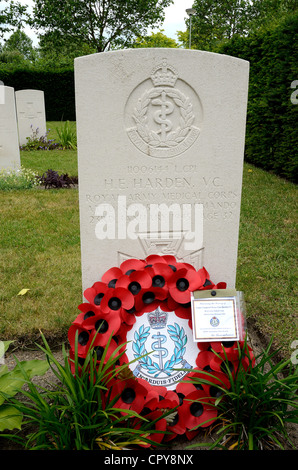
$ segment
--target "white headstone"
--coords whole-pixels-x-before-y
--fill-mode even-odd
[[[235,286],[245,133],[249,62],[236,58],[207,52],[173,49],[133,49],[86,56],[75,60],[76,102],[77,123],[82,266],[83,290],[93,285],[107,269],[119,265],[127,258],[144,258],[150,254],[172,254],[198,268],[205,266],[213,282],[226,281],[229,288]]]
[[[14,169],[20,167],[20,156],[18,134],[14,88],[0,85],[0,169]]]
[[[45,107],[44,92],[40,90],[18,90],[16,93],[16,102],[20,145],[23,145],[27,143],[27,137],[33,137],[33,132],[37,132],[37,137],[45,136],[46,132],[46,118]]]

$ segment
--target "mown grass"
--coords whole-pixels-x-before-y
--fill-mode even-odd
[[[244,291],[247,304],[248,314],[255,322],[259,330],[266,335],[274,335],[276,345],[282,346],[284,352],[291,350],[291,342],[298,339],[297,318],[297,186],[261,170],[246,164],[244,168],[241,213],[238,256],[237,283],[237,288]]]
[[[39,329],[53,338],[64,337],[71,323],[78,314],[77,306],[82,302],[78,193],[76,189],[51,190],[31,189],[0,193],[0,232],[1,248],[0,339],[12,339],[21,338],[27,341],[38,334]],[[296,304],[297,266],[297,186],[252,166],[244,164],[242,203],[239,242],[237,280],[236,287],[244,292],[247,305],[247,315],[264,335],[274,336],[276,346],[281,347],[286,356],[291,350],[291,342],[298,339]],[[59,172],[66,172],[71,176],[77,176],[77,161],[76,152],[71,150],[22,152],[21,161],[24,166],[42,173],[50,168]],[[17,295],[22,288],[31,289],[23,296]],[[52,122],[47,127],[56,129]]]
[[[51,169],[56,171],[60,174],[67,173],[70,177],[74,177],[78,175],[77,154],[76,150],[69,149],[65,150],[60,150],[59,149],[48,151],[44,150],[24,151],[21,152],[21,162],[23,167],[35,170],[40,176],[48,170]],[[48,139],[53,139],[57,142],[59,142],[57,128],[61,128],[64,122],[58,122],[47,122]],[[75,126],[74,122],[70,123]]]
[[[0,331],[1,339],[8,338],[12,339],[25,338],[29,340],[35,337],[40,329],[52,337],[63,335],[77,314],[77,307],[82,300],[81,283],[80,248],[78,198],[78,192],[74,190],[55,190],[45,191],[38,189],[23,191],[2,192],[0,196],[1,214],[0,237],[1,241],[0,262],[2,267],[1,278],[0,309],[1,314]],[[20,289],[30,289],[25,295],[19,296]]]

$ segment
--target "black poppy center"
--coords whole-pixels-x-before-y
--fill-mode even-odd
[[[101,360],[102,357],[104,352],[104,348],[101,346],[99,346],[94,349],[96,353],[97,359],[97,360]]]
[[[190,408],[190,412],[193,416],[198,417],[202,415],[203,411],[203,407],[201,403],[199,403],[195,402],[191,404]]]
[[[215,386],[211,386],[209,391],[211,396],[211,397],[215,398],[219,398],[223,393],[219,388]]]
[[[175,266],[171,265],[168,266],[173,270],[171,271],[175,272],[177,269]]]
[[[88,319],[90,317],[95,316],[95,313],[93,311],[89,311],[87,312],[86,312],[84,316],[84,320]]]
[[[198,390],[203,390],[203,388],[201,384],[194,384],[194,385],[197,391]]]
[[[148,292],[144,293],[142,298],[144,303],[147,304],[149,304],[153,302],[155,298],[155,296],[153,292]]]
[[[134,305],[131,309],[126,309],[125,311],[130,314],[134,314],[136,311],[136,309]]]
[[[178,290],[182,292],[186,291],[188,289],[189,285],[189,284],[188,280],[184,278],[181,278],[177,280],[176,285]]]
[[[121,396],[123,402],[127,404],[129,404],[133,402],[136,396],[134,389],[130,388],[126,388],[122,393]]]
[[[121,305],[121,301],[120,299],[116,297],[112,297],[108,302],[108,305],[111,310],[117,310],[121,307],[122,303]]]
[[[89,338],[89,336],[88,332],[84,331],[82,331],[78,336],[78,341],[81,346],[85,346],[88,342]]]
[[[233,346],[234,345],[234,341],[226,341],[222,342],[222,344],[225,348],[229,348]]]
[[[223,361],[220,368],[223,373],[226,373],[228,369],[231,372],[233,372],[234,368],[233,363],[229,361]]]
[[[163,287],[165,284],[165,280],[161,275],[157,275],[153,277],[152,281],[152,285],[155,287]]]
[[[100,305],[101,302],[104,295],[103,293],[100,293],[96,295],[94,299],[94,304],[96,305]]]
[[[176,392],[179,398],[179,405],[181,406],[183,402],[183,398],[184,400],[185,395],[180,392],[178,393]]]
[[[108,322],[102,318],[95,323],[95,328],[98,333],[104,333],[108,330],[109,326]]]
[[[109,281],[108,286],[110,288],[115,288],[115,287],[117,280],[118,279],[113,279]]]
[[[133,295],[135,295],[139,293],[141,289],[141,285],[138,282],[134,281],[129,284],[128,289]]]
[[[125,274],[129,276],[132,272],[135,272],[135,269],[131,269],[129,270],[125,273]]]

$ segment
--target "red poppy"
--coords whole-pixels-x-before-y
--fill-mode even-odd
[[[160,305],[161,301],[165,300],[167,294],[165,290],[161,288],[155,287],[150,287],[152,288],[142,289],[135,297],[135,301],[136,315],[142,315],[143,313],[150,312],[156,309]]]
[[[92,287],[88,288],[84,291],[84,296],[88,302],[95,306],[99,306],[105,294],[109,288],[108,287],[104,282],[98,282],[94,283]]]
[[[213,423],[216,419],[217,415],[217,410],[212,404],[205,391],[197,390],[186,395],[180,408],[179,409],[179,417],[181,417],[181,424],[184,424],[187,430],[192,430],[198,426],[202,427],[206,427]]]
[[[98,345],[94,347],[94,351],[97,363],[100,364],[106,364],[111,358],[118,361],[118,365],[122,364],[121,363],[121,356],[122,352],[118,349],[118,345],[114,339],[112,338],[108,346],[104,346]]]
[[[120,268],[123,274],[129,275],[131,272],[143,269],[146,264],[147,263],[143,260],[137,259],[127,259],[120,264]]]
[[[198,348],[201,352],[204,351],[211,350],[211,346],[209,342],[198,342],[196,343]]]
[[[214,353],[212,353],[212,351],[205,350],[207,351],[203,351],[197,356],[196,361],[196,365],[197,365],[199,369],[204,370],[208,372],[212,371],[210,364],[214,357]]]
[[[176,390],[179,394],[187,395],[192,392],[196,390],[204,390],[210,401],[219,397],[223,392],[220,388],[224,388],[229,389],[230,383],[227,377],[224,373],[220,372],[212,371],[202,371],[198,369],[195,369],[190,373],[177,385]]]
[[[159,410],[155,410],[146,415],[146,419],[152,422],[155,421],[154,426],[156,432],[152,431],[149,435],[145,434],[146,438],[147,439],[151,441],[150,443],[145,444],[141,444],[140,447],[150,447],[153,441],[155,443],[161,443],[164,437],[164,433],[166,432],[167,424],[166,418],[162,418],[163,413]]]
[[[172,276],[173,272],[170,266],[165,263],[156,263],[152,265],[153,266],[147,268],[146,271],[150,274],[152,281],[152,286],[155,287],[163,288],[168,289],[167,284],[169,280]]]
[[[150,267],[157,263],[161,264],[159,263],[165,264],[167,263],[163,256],[154,254],[146,257],[145,262],[146,260],[146,265],[144,266]]]
[[[68,339],[72,350],[75,351],[76,346],[77,348],[77,352],[79,356],[86,357],[90,348],[92,342],[93,336],[88,329],[81,326],[75,325],[77,324],[72,324],[68,331]],[[76,345],[76,335],[77,337],[77,346]]]
[[[116,399],[115,404],[114,402],[113,407],[123,410],[132,410],[138,413],[140,413],[144,407],[145,399],[147,392],[147,388],[141,379],[129,379],[124,381],[118,380],[114,380],[114,382],[110,384],[111,390],[110,400]],[[121,415],[126,415],[125,411],[120,411]]]
[[[101,345],[106,345],[110,337],[116,334],[120,328],[122,320],[119,314],[115,314],[107,316],[107,315],[100,311],[98,311],[95,316],[91,316],[85,320],[84,319],[83,326],[88,329],[92,331],[93,335],[97,334],[95,342],[96,346]]]
[[[167,306],[169,310],[170,311],[174,311],[177,317],[184,319],[191,319],[192,314],[191,311],[191,304],[192,303],[188,302],[184,304],[180,304],[170,297],[168,297],[166,301]]]
[[[187,304],[190,300],[190,294],[199,288],[199,286],[203,285],[205,278],[204,273],[202,272],[183,268],[176,271],[171,278],[168,283],[169,293],[173,300],[180,304]]]
[[[184,423],[181,418],[179,408],[178,409],[174,411],[172,415],[170,415],[167,419],[168,423],[167,430],[168,434],[165,435],[164,440],[166,442],[168,442],[172,440],[178,435],[184,435],[186,432],[186,428]],[[178,402],[179,404],[179,398],[177,394]]]
[[[91,316],[95,316],[96,312],[97,312],[98,308],[88,303],[83,303],[78,306],[78,308],[81,312],[76,318],[73,322],[72,324],[79,326],[83,325],[84,321]]]
[[[228,351],[226,350],[219,353],[214,354],[212,359],[210,362],[210,367],[215,371],[223,372],[227,374],[229,370],[233,375],[238,371],[240,366],[240,362],[243,369],[246,370],[251,366],[254,367],[255,360],[251,348],[248,349],[249,355],[248,358],[247,353],[242,355],[236,348],[231,349],[233,350]]]
[[[101,310],[105,313],[109,314],[117,312],[121,314],[124,309],[131,309],[134,305],[134,297],[127,289],[120,287],[116,288],[109,288],[106,292],[101,302]]]
[[[134,271],[128,275],[122,275],[118,280],[115,287],[121,287],[126,289],[134,295],[136,295],[143,289],[151,287],[152,283],[152,278],[146,270],[139,271]]]
[[[114,288],[118,279],[123,275],[123,273],[121,269],[117,267],[113,267],[104,273],[101,280],[110,288]]]

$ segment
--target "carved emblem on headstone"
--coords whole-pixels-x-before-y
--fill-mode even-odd
[[[126,129],[130,139],[137,148],[146,154],[155,157],[170,157],[178,155],[182,153],[190,147],[195,141],[200,133],[200,129],[196,125],[196,117],[190,97],[177,87],[178,73],[164,58],[163,63],[153,69],[150,77],[153,87],[146,89],[137,100],[134,104],[133,110],[130,120],[135,126]],[[133,96],[135,96],[137,88]]]

